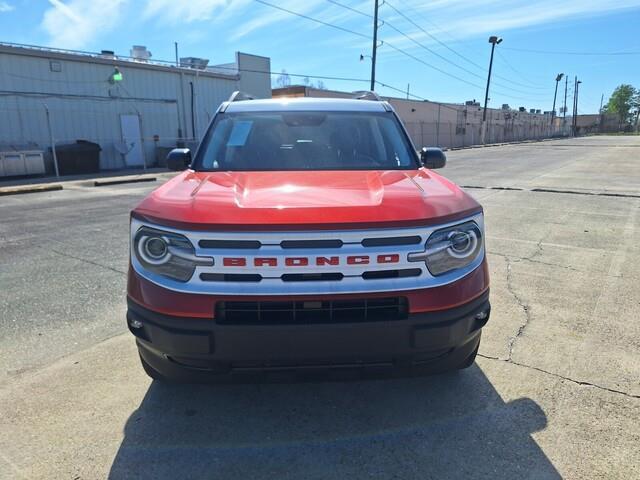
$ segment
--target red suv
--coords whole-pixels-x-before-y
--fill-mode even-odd
[[[392,106],[369,93],[360,99],[286,99],[252,100],[235,93],[217,112],[194,157],[188,149],[174,149],[167,158],[171,169],[186,170],[147,196],[131,213],[131,251],[128,281],[128,325],[136,340],[144,369],[153,379],[190,381],[291,379],[303,374],[307,378],[351,378],[421,374],[466,368],[474,363],[483,327],[489,319],[489,277],[485,254],[482,206],[457,186],[431,170],[445,166],[445,155],[438,149],[416,150]]]

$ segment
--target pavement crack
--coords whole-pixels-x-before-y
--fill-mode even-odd
[[[530,188],[506,186],[491,186],[469,185],[461,185],[461,188],[466,189],[483,189],[494,190],[517,191],[521,191],[537,193],[566,194],[588,196],[598,196],[618,198],[640,198],[640,194],[628,193],[621,193],[606,191],[571,190],[548,188]]]
[[[524,301],[516,292],[513,285],[512,270],[512,261],[508,256],[504,256],[507,264],[507,276],[506,281],[508,290],[524,313],[524,322],[521,324],[516,333],[508,342],[508,361],[512,360],[515,343],[519,337],[523,334],[525,330],[532,318],[529,305],[524,302]],[[538,243],[539,248],[538,251],[541,251],[540,243]],[[537,252],[530,256],[533,258],[537,253]]]
[[[81,257],[75,256],[52,248],[47,250],[52,252],[65,257],[70,258],[86,263],[96,266],[121,274],[125,275],[128,273],[109,266],[98,263]]]
[[[635,399],[640,399],[640,395],[633,394],[586,381],[578,380],[565,376],[537,367],[514,361],[509,358],[507,359],[478,353],[477,355],[482,358],[512,364],[521,367],[537,371],[560,379],[566,381],[582,386],[587,386]]]

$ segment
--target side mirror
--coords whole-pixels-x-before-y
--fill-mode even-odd
[[[421,162],[423,166],[429,169],[436,169],[443,168],[446,164],[446,156],[443,151],[439,148],[430,148],[424,147],[421,149],[420,156]]]
[[[171,150],[167,156],[167,166],[170,170],[179,171],[185,170],[191,163],[191,151],[187,148],[176,148]]]

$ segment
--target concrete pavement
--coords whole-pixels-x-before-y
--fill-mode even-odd
[[[158,183],[73,189],[0,199],[0,474],[0,478],[374,478],[639,478],[640,472],[640,326],[636,320],[640,314],[640,248],[636,238],[640,217],[640,137],[593,137],[582,139],[448,152],[449,164],[441,173],[461,184],[480,188],[469,189],[485,206],[492,285],[492,317],[484,332],[478,365],[458,374],[415,379],[346,383],[169,387],[151,383],[139,366],[132,338],[124,332],[124,295],[127,254],[128,210]],[[536,188],[574,190],[577,195],[531,191]],[[584,195],[609,192],[627,195],[622,197]],[[523,190],[494,190],[489,187],[519,188]]]

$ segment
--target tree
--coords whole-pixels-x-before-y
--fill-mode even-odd
[[[326,90],[327,88],[322,80],[318,80],[317,83],[317,88],[321,90]]]
[[[290,86],[291,82],[290,76],[288,74],[285,69],[282,69],[281,74],[277,77],[276,82],[277,86],[282,88]]]
[[[630,122],[639,107],[639,98],[640,92],[632,86],[627,84],[623,84],[616,87],[604,109],[608,113],[613,113],[618,115],[620,127],[624,123]]]

